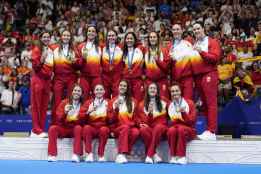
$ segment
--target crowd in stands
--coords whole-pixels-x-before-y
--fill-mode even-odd
[[[123,40],[125,33],[132,31],[136,33],[139,41],[143,45],[147,44],[148,32],[155,31],[159,33],[162,46],[167,46],[173,39],[171,26],[176,23],[181,24],[185,29],[183,37],[189,40],[193,40],[192,24],[198,21],[203,22],[207,35],[216,38],[221,42],[223,53],[222,61],[218,64],[219,80],[219,105],[224,106],[233,96],[237,95],[244,100],[248,100],[253,95],[260,95],[261,77],[261,21],[260,17],[261,11],[261,0],[255,0],[166,0],[87,0],[89,1],[79,0],[72,1],[66,0],[0,0],[0,93],[1,113],[7,113],[26,114],[30,112],[30,74],[32,69],[31,56],[31,49],[42,30],[46,30],[52,33],[51,39],[51,43],[56,43],[59,39],[59,33],[65,29],[69,29],[73,34],[74,43],[78,44],[84,41],[86,37],[86,25],[91,24],[96,25],[99,32],[98,34],[100,43],[104,42],[106,33],[109,29],[113,29],[118,32],[119,41]]]

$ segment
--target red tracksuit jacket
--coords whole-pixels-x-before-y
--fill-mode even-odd
[[[87,43],[85,42],[78,45],[77,55],[78,63],[79,65],[80,63],[81,67],[80,69],[83,76],[96,77],[100,77],[102,71],[101,62],[101,48],[99,45],[96,51],[96,47],[94,45],[90,48],[87,48]]]
[[[167,123],[167,105],[168,105],[167,101],[161,100],[162,106],[162,110],[161,112],[157,111],[153,111],[153,113],[152,114],[147,112],[145,109],[144,101],[140,102],[138,108],[138,116],[139,114],[138,122],[139,126],[141,124],[146,124],[151,127],[153,127],[158,124],[162,124],[166,125]]]
[[[122,58],[125,64],[124,63],[124,68],[122,74],[123,74],[123,78],[131,79],[134,78],[140,78],[143,74],[143,64],[144,62],[142,49],[140,47],[136,47],[134,50],[133,58],[132,55],[128,55],[131,57],[132,57],[132,62],[129,62],[128,60],[128,56]],[[130,63],[130,68],[129,66]]]
[[[126,124],[126,125],[135,126],[137,123],[137,103],[135,99],[133,97],[132,99],[132,103],[133,107],[132,110],[133,110],[130,114],[127,110],[127,108],[125,104],[123,104],[119,107],[121,108],[114,108],[114,104],[118,98],[118,97],[119,96],[115,97],[109,101],[108,109],[109,113],[108,114],[110,121],[112,124],[112,128],[114,128],[118,126]]]
[[[64,99],[59,105],[56,111],[58,125],[69,128],[73,128],[76,125],[80,125],[78,124],[82,125],[83,123],[83,119],[82,121],[83,116],[81,110],[83,109],[81,105],[79,112],[79,113],[76,120],[72,121],[69,121],[66,113],[65,112],[65,107],[68,103],[69,105],[69,99]]]
[[[193,73],[196,74],[200,74],[218,70],[217,69],[217,63],[219,62],[221,55],[221,50],[219,42],[217,40],[206,36],[203,40],[204,41],[197,41],[195,42],[195,46],[199,46],[202,50],[203,51],[199,52],[200,56],[196,56],[191,59]]]
[[[156,81],[166,77],[168,73],[168,70],[170,59],[167,49],[160,48],[159,55],[160,56],[156,55],[155,59],[151,54],[149,60],[149,49],[146,49],[145,52],[144,61],[145,59],[145,74],[148,79],[152,81]]]
[[[91,100],[87,100],[83,105],[81,111],[81,119],[85,121],[85,123],[90,125],[96,127],[108,126],[109,117],[108,116],[108,100],[104,99],[103,98],[102,105],[97,108],[96,111],[93,112],[88,115],[86,114],[89,109],[89,108],[93,107],[94,101],[94,99],[89,99]]]
[[[49,71],[53,71],[56,77],[57,76],[68,77],[72,76],[76,76],[77,67],[78,67],[77,63],[72,61],[72,59],[76,59],[76,51],[75,49],[69,53],[68,57],[66,57],[63,55],[61,53],[60,49],[61,49],[59,44],[55,44],[49,47],[52,48],[49,50],[48,57],[46,60],[45,65]]]
[[[171,123],[171,125],[180,124],[186,125],[187,126],[193,128],[195,127],[196,119],[196,111],[195,106],[193,101],[188,99],[185,99],[185,100],[187,103],[189,107],[189,111],[188,115],[187,113],[182,113],[182,119],[184,120],[175,119],[173,116],[173,112],[172,114],[170,110],[169,109],[169,108],[172,103],[169,103],[168,109],[168,113]]]
[[[51,71],[47,70],[49,69],[43,68],[44,66],[44,62],[41,62],[42,51],[41,50],[38,46],[34,46],[36,47],[33,47],[32,52],[32,64],[33,72],[33,76],[36,76],[42,79],[49,80],[51,77]],[[48,51],[47,49],[46,51]]]
[[[194,55],[192,50],[193,50],[191,43],[185,40],[181,40],[175,45],[171,44],[170,46],[170,50],[168,51],[173,52],[173,53],[175,57],[171,59],[172,61],[172,67],[171,71],[172,79],[178,80],[192,75],[192,70],[191,63],[190,59],[193,58]]]
[[[123,70],[123,64],[124,66],[122,59],[123,52],[121,48],[120,47],[116,45],[115,49],[113,53],[109,54],[109,50],[106,49],[106,47],[103,47],[102,52],[102,66],[103,74],[113,73],[113,74],[117,75],[118,73],[121,74]]]

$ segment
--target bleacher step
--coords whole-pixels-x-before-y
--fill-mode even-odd
[[[241,135],[241,139],[243,140],[247,140],[260,141],[261,140],[261,136],[259,135]]]
[[[194,140],[188,145],[187,152],[187,156],[190,163],[228,163],[251,164],[261,164],[261,141],[244,141],[239,139],[237,140],[229,140],[207,141]],[[48,138],[22,138],[4,137],[0,137],[0,159],[19,160],[47,160],[47,152]],[[70,160],[72,153],[72,139],[66,139],[58,140],[58,160]],[[142,141],[138,141],[135,145],[133,149],[132,155],[128,157],[130,161],[144,161],[145,156],[144,151],[144,146]],[[114,139],[109,139],[109,140],[106,146],[106,151],[105,156],[108,161],[114,161],[117,153],[117,150]],[[158,152],[165,162],[167,162],[169,158],[168,151],[168,146],[166,140],[159,145]],[[97,148],[98,146],[97,141],[94,141],[93,146],[94,151],[97,152]],[[95,153],[95,157],[97,160],[97,153]]]
[[[232,140],[233,139],[232,135],[216,135],[218,140]]]
[[[29,135],[29,133],[27,132],[4,132],[3,135],[5,137],[28,137]]]

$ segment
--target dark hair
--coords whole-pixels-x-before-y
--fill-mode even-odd
[[[197,24],[200,25],[204,30],[204,26],[203,22],[197,21],[191,26],[193,26]]]
[[[69,49],[69,51],[73,51],[74,50],[73,39],[72,40],[73,37],[71,31],[67,29],[66,29],[61,32],[60,33],[60,38],[64,32],[67,31],[70,33]],[[62,44],[62,43],[61,39],[59,42],[60,47],[61,49]],[[62,50],[60,49],[59,49],[60,52]]]
[[[128,53],[128,48],[126,43],[126,39],[128,35],[132,35],[134,38],[134,48],[138,47],[137,46],[137,38],[134,32],[129,32],[125,35],[124,39],[123,54],[123,58],[125,59]]]
[[[259,63],[256,61],[254,61],[251,66],[251,70],[254,71],[254,66],[255,66],[259,67]]]
[[[125,82],[127,85],[127,90],[125,94],[125,98],[127,107],[128,113],[131,113],[133,109],[132,106],[131,91],[131,87],[129,81],[125,79],[122,79],[119,83],[120,85],[121,82]]]
[[[98,82],[100,83],[96,83],[93,89],[94,92],[95,88],[99,85],[103,87],[105,91],[105,88],[103,84],[104,83]]]
[[[96,36],[94,40],[94,43],[96,51],[98,52],[99,43],[98,32],[98,28],[94,25],[88,25],[86,29],[86,42],[88,39],[87,33],[89,28],[93,27],[95,30],[97,35]]]
[[[153,84],[156,85],[157,91],[157,93],[155,97],[156,101],[156,106],[158,111],[161,112],[162,110],[162,105],[160,97],[160,89],[158,84],[154,82],[152,83],[151,84],[147,86],[146,92],[144,100],[144,105],[146,110],[148,110],[148,108],[150,101],[150,97],[148,92],[149,86]]]
[[[156,31],[152,31],[149,33],[149,37],[150,37],[151,33],[155,33],[157,37],[158,41],[157,39],[157,46],[156,44],[157,50],[157,56],[160,57],[160,40],[158,39],[160,39],[159,35]],[[148,51],[148,59],[150,62],[151,55],[150,48]],[[151,43],[149,38],[148,39],[148,48],[152,47],[151,46]]]
[[[174,86],[178,86],[181,92],[181,97],[183,95],[180,83],[179,83],[176,81],[175,81],[171,83],[169,90]]]
[[[73,100],[72,99],[72,92],[75,87],[80,87],[82,91],[83,94],[83,89],[81,85],[77,83],[76,82],[73,86],[71,93],[69,97],[69,104],[72,104]],[[82,105],[83,99],[83,95],[81,95],[80,100],[79,100]]]
[[[109,51],[109,48],[108,35],[109,32],[114,32],[117,38],[116,39],[115,45],[116,44],[117,46],[118,42],[118,35],[116,31],[112,29],[111,29],[107,32],[106,37],[106,51]]]
[[[47,33],[48,34],[51,36],[51,33],[48,31],[45,30],[43,31],[39,34],[39,45],[38,45],[42,53],[44,45],[41,41],[42,36]]]
[[[175,86],[179,86],[180,87],[181,86],[179,82],[175,81],[173,81],[170,86],[170,87]]]
[[[176,25],[180,26],[181,29],[183,29],[182,24],[179,22],[174,23],[171,27],[174,27],[172,26]]]

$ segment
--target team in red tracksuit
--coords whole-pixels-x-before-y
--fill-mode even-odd
[[[33,133],[40,136],[44,136],[43,132],[44,132],[47,111],[50,98],[50,92],[51,78],[49,72],[45,72],[43,66],[48,53],[48,44],[50,40],[50,34],[47,32],[43,32],[40,37],[41,41],[41,46],[35,46],[32,50],[32,66],[33,70],[31,78],[31,101],[32,123],[32,133]]]
[[[195,127],[196,117],[196,111],[194,103],[192,100],[186,99],[181,96],[181,90],[178,84],[172,85],[171,90],[170,88],[172,98],[172,102],[169,104],[168,109],[168,114],[171,121],[167,133],[168,142],[171,156],[170,163],[179,163],[184,164],[188,161],[184,158],[186,155],[186,147],[187,143],[196,137],[196,131]]]
[[[91,97],[90,92],[91,90],[92,92],[96,84],[100,84],[102,82],[101,77],[102,70],[101,63],[101,56],[102,52],[97,40],[98,38],[96,28],[90,25],[87,29],[87,41],[80,44],[78,46],[77,58],[79,62],[80,65],[81,63],[80,72],[81,72],[80,83],[84,90],[84,98],[89,98]]]
[[[190,99],[194,98],[193,97],[193,77],[191,64],[190,60],[194,55],[193,47],[192,47],[191,43],[181,38],[182,34],[182,29],[180,24],[174,24],[172,27],[174,38],[173,42],[170,46],[170,53],[172,62],[171,63],[171,73],[172,81],[174,81],[178,82],[181,86],[182,92],[185,98]]]
[[[114,97],[117,95],[118,91],[118,84],[121,79],[121,77],[123,69],[123,63],[122,58],[123,52],[121,48],[116,44],[117,35],[115,31],[114,30],[110,30],[107,35],[105,48],[104,46],[102,52],[102,78],[103,82],[106,92],[105,97],[108,98]]]
[[[164,49],[159,46],[159,37],[157,33],[155,32],[150,32],[149,37],[149,44],[148,48],[146,48],[144,56],[145,66],[145,73],[146,79],[145,84],[148,85],[152,82],[156,82],[160,87],[160,91],[162,97],[163,95],[165,98],[169,98],[168,85],[168,80],[167,78],[169,63],[170,58],[167,49]]]
[[[137,47],[137,43],[135,34],[132,32],[130,32],[125,35],[124,42],[123,54],[124,68],[122,74],[122,78],[128,80],[130,84],[132,89],[131,90],[133,97],[138,101],[142,100],[144,95],[144,90],[142,77],[143,75],[143,69],[144,61],[142,49],[139,47]]]
[[[137,107],[137,103],[135,99],[130,96],[130,87],[127,80],[121,80],[119,84],[119,95],[110,100],[108,108],[110,121],[113,125],[112,127],[111,125],[111,130],[118,141],[118,155],[116,159],[116,162],[120,163],[124,163],[128,161],[127,160],[125,156],[125,154],[130,154],[130,153],[135,142],[139,135],[139,131],[137,127],[136,128],[137,122],[136,123],[137,117],[137,110],[136,112]]]
[[[73,49],[72,43],[71,36],[69,31],[66,30],[62,32],[62,44],[55,44],[51,46],[52,51],[48,52],[48,56],[45,63],[46,67],[48,67],[49,71],[53,71],[54,75],[53,80],[53,88],[54,102],[52,114],[52,124],[56,124],[56,109],[61,101],[72,91],[72,88],[77,79],[77,70],[78,66],[76,60],[76,56],[75,49]],[[63,41],[65,39],[71,41]]]
[[[104,152],[106,143],[109,136],[110,130],[108,124],[109,118],[108,120],[108,115],[107,111],[108,107],[108,100],[103,98],[103,96],[105,92],[104,87],[101,85],[96,85],[94,91],[95,95],[99,92],[103,94],[97,97],[96,95],[94,99],[88,100],[84,103],[83,108],[83,114],[85,118],[87,125],[84,126],[83,131],[83,139],[85,143],[85,151],[87,154],[87,156],[90,155],[87,160],[88,161],[93,161],[92,148],[92,142],[93,138],[97,137],[99,139],[99,143],[98,152],[99,160],[104,157]]]
[[[56,116],[57,114],[57,125],[52,125],[49,129],[48,134],[49,138],[48,149],[48,155],[51,156],[57,156],[57,138],[71,137],[75,138],[73,140],[73,154],[77,155],[78,156],[82,155],[82,147],[82,125],[81,127],[83,121],[80,119],[84,116],[79,115],[83,112],[81,112],[82,106],[81,99],[80,99],[82,92],[82,90],[80,86],[76,85],[73,89],[72,94],[72,96],[68,99],[63,100],[59,105],[57,109]],[[78,95],[79,96],[77,100],[74,100],[74,95]]]
[[[193,24],[193,30],[195,34],[196,40],[194,46],[195,50],[198,52],[198,56],[191,58],[192,69],[195,79],[195,86],[199,91],[200,97],[203,103],[203,107],[207,118],[207,133],[213,135],[215,134],[217,126],[217,96],[218,82],[217,63],[219,62],[221,55],[221,50],[220,45],[218,40],[212,38],[205,35],[203,27],[198,23]]]
[[[145,162],[151,163],[153,162],[151,158],[152,158],[156,152],[156,149],[159,144],[162,137],[167,130],[167,105],[168,105],[167,101],[160,98],[160,95],[159,88],[156,83],[151,83],[148,87],[146,96],[144,101],[140,102],[138,108],[138,124],[140,128],[140,134],[144,142],[146,151],[146,155],[147,157]],[[146,160],[148,160],[147,158],[150,158],[151,162]],[[154,93],[155,94],[150,94],[150,93]]]

